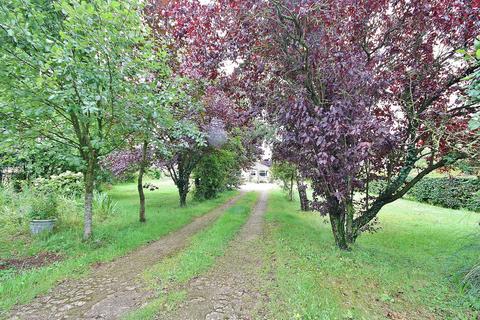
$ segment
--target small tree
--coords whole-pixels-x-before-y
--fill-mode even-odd
[[[293,192],[294,182],[296,185],[299,196],[300,204],[300,209],[303,211],[309,211],[309,203],[307,193],[307,187],[302,178],[295,165],[285,161],[275,161],[271,169],[273,178],[282,182],[282,186],[285,191],[287,191],[289,201],[293,201],[294,197]]]
[[[99,159],[124,143],[123,136],[131,131],[127,126],[130,106],[140,106],[139,91],[152,88],[144,85],[143,80],[158,70],[157,56],[159,52],[153,50],[148,30],[142,22],[140,1],[133,0],[121,1],[53,1],[5,0],[0,5],[0,40],[2,44],[0,62],[0,92],[7,108],[2,109],[2,118],[14,121],[25,137],[39,137],[70,146],[76,150],[80,159],[85,185],[84,239],[88,239],[92,232],[92,201],[96,170]]]
[[[280,162],[274,162],[272,166],[271,171],[273,179],[281,181],[283,190],[287,192],[288,197],[289,201],[294,201],[294,196],[293,191],[294,183],[297,179],[298,171],[296,167],[290,163],[284,161]]]

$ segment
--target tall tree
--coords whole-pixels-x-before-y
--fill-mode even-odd
[[[312,179],[317,209],[328,213],[337,245],[344,250],[365,230],[384,205],[402,197],[413,185],[430,172],[468,156],[468,146],[473,140],[463,131],[472,111],[460,102],[449,103],[455,94],[462,95],[461,83],[465,76],[475,71],[477,66],[460,63],[456,50],[472,44],[479,21],[478,9],[467,2],[427,1],[368,1],[361,4],[350,1],[332,2],[325,1],[322,6],[305,6],[287,2],[275,4],[280,42],[284,41],[282,62],[290,70],[296,67],[297,73],[288,78],[304,93],[294,96],[292,103],[273,109],[284,128],[278,149],[293,155],[302,172]],[[378,195],[372,195],[368,184],[375,179],[386,180],[385,187]],[[362,193],[362,200],[355,201],[354,194]]]
[[[342,249],[347,249],[363,231],[367,230],[383,206],[400,198],[428,173],[466,157],[471,157],[471,152],[479,141],[465,129],[477,107],[468,105],[458,99],[465,95],[465,77],[478,71],[478,64],[463,62],[458,50],[472,45],[479,28],[480,12],[476,1],[421,0],[417,1],[401,0],[343,0],[303,1],[281,0],[266,2],[225,0],[203,5],[196,1],[173,1],[165,12],[166,21],[173,19],[177,22],[171,25],[172,32],[187,48],[181,61],[182,68],[193,76],[218,78],[219,68],[225,61],[238,62],[237,70],[228,78],[222,77],[221,89],[236,98],[247,100],[259,110],[268,110],[268,117],[278,129],[278,141],[274,151],[279,157],[296,164],[301,172],[311,183],[314,194],[313,208],[329,216],[336,244]],[[386,182],[379,194],[371,194],[370,182],[379,179]],[[355,194],[362,195],[361,200],[356,200]]]
[[[206,140],[207,144],[198,144],[192,149],[194,139],[188,138],[189,143],[173,144],[177,146],[186,145],[190,146],[183,151],[177,150],[169,167],[173,179],[179,189],[182,204],[189,189],[188,178],[203,154],[209,150],[206,146],[211,145],[216,136],[222,136],[224,130],[227,134],[236,128],[243,128],[245,132],[251,133],[255,131],[255,125],[252,115],[258,112],[259,108],[254,107],[256,101],[249,98],[244,90],[237,90],[239,86],[231,85],[231,68],[237,64],[236,58],[238,54],[237,46],[242,45],[245,49],[250,45],[244,41],[229,42],[232,38],[225,35],[235,30],[244,30],[235,27],[243,8],[248,11],[248,6],[236,8],[237,2],[228,3],[224,1],[215,2],[210,5],[203,5],[197,1],[179,1],[151,0],[146,8],[147,20],[154,30],[156,37],[162,39],[176,58],[172,60],[172,68],[176,74],[189,79],[196,84],[196,92],[192,95],[203,106],[205,110],[188,115]],[[250,159],[253,154],[258,155],[258,143],[262,141],[256,133],[249,136],[242,136],[242,143],[246,150],[245,156]],[[254,86],[253,79],[246,78],[247,83],[237,79],[239,84]],[[235,11],[219,10],[227,7]],[[173,141],[170,135],[166,135],[167,140]],[[244,39],[248,38],[249,34],[244,34]],[[219,19],[222,13],[227,14]]]
[[[29,137],[47,139],[70,147],[77,151],[85,181],[84,240],[92,235],[92,199],[98,160],[109,153],[123,143],[122,136],[132,130],[125,126],[130,115],[127,111],[133,105],[141,105],[139,93],[157,89],[143,81],[151,74],[156,72],[160,66],[157,57],[160,52],[153,50],[148,28],[143,24],[141,16],[141,1],[107,1],[99,0],[87,1],[7,0],[0,3],[0,92],[6,105],[2,111],[2,119],[14,120],[19,132]]]

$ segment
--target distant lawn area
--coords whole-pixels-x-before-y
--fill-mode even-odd
[[[45,292],[52,287],[60,280],[84,275],[89,270],[89,266],[94,263],[108,261],[125,254],[150,241],[155,240],[189,223],[193,219],[206,213],[225,202],[236,194],[236,191],[226,192],[216,199],[203,202],[197,202],[190,199],[186,208],[179,208],[177,189],[169,181],[152,181],[159,186],[158,190],[152,191],[146,190],[147,223],[143,224],[138,221],[138,196],[135,183],[122,184],[114,186],[108,193],[117,203],[117,214],[102,221],[94,219],[94,231],[93,240],[86,242],[82,242],[82,210],[76,213],[77,217],[68,216],[69,223],[60,227],[56,232],[50,235],[31,237],[26,230],[14,236],[0,229],[0,258],[20,258],[34,255],[44,252],[53,252],[61,256],[61,260],[52,265],[20,272],[12,272],[8,270],[0,270],[0,314],[16,303],[26,303],[37,295]]]
[[[459,283],[462,268],[474,265],[479,259],[478,247],[474,249],[467,246],[478,242],[480,214],[446,209],[404,200],[398,201],[385,207],[381,213],[378,233],[362,234],[351,252],[340,252],[335,247],[329,224],[316,213],[299,213],[297,202],[288,202],[280,191],[271,194],[267,216],[268,226],[266,256],[273,261],[271,273],[276,280],[270,299],[270,317],[278,319],[477,319],[476,308],[480,307],[479,300],[463,294]]]

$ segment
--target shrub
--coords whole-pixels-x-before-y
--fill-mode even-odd
[[[30,195],[28,192],[24,193],[16,193],[13,185],[8,185],[0,188],[0,228],[1,233],[15,234],[21,230],[26,229],[26,223],[27,221],[26,216],[30,208]]]
[[[30,219],[35,220],[42,220],[53,219],[58,216],[57,205],[57,199],[52,193],[47,196],[43,196],[39,195],[31,198],[31,207],[28,215]]]
[[[407,193],[406,198],[421,202],[423,202],[438,206],[454,209],[464,209],[472,211],[480,212],[480,179],[451,177],[426,177],[420,181]],[[376,181],[370,184],[370,193],[378,194],[384,188],[386,181]]]
[[[458,178],[452,178],[444,177],[442,178],[424,178],[419,182],[408,192],[407,196],[412,199],[422,202],[426,202],[435,205],[455,209],[465,209],[480,212],[480,200],[479,196],[480,192],[480,179]]]
[[[47,194],[54,193],[58,195],[75,196],[79,196],[83,194],[84,188],[83,177],[82,173],[76,173],[69,171],[67,171],[58,175],[53,175],[48,178],[38,178],[33,181],[33,185],[36,191],[42,193]]]
[[[83,203],[79,198],[63,196],[57,196],[53,194],[46,196],[28,188],[23,188],[23,192],[16,192],[11,184],[0,188],[0,239],[5,239],[12,235],[23,233],[28,234],[28,224],[31,219],[46,219],[47,215],[57,218],[57,229],[72,228],[79,228],[82,224],[83,219],[82,214]],[[53,206],[49,205],[55,201],[55,211],[53,215]],[[37,215],[35,212],[41,212]],[[41,208],[48,207],[45,209]]]
[[[236,155],[234,152],[227,150],[213,150],[202,157],[194,170],[195,186],[195,193],[194,195],[196,199],[211,199],[216,197],[219,193],[228,189],[236,188],[240,180],[240,169],[237,164]]]

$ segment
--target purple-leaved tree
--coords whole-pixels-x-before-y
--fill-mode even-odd
[[[313,208],[329,216],[336,244],[340,249],[347,249],[363,231],[367,230],[383,206],[400,198],[427,174],[471,155],[472,146],[478,146],[477,136],[465,128],[478,107],[463,103],[465,77],[478,71],[478,64],[463,61],[458,49],[471,47],[479,27],[480,15],[478,3],[474,1],[421,0],[417,1],[399,0],[339,0],[306,1],[278,0],[269,2],[220,0],[204,5],[196,1],[177,0],[163,6],[152,6],[149,15],[160,22],[156,32],[173,36],[182,49],[179,69],[193,77],[216,80],[216,86],[239,105],[243,103],[256,111],[248,114],[267,117],[277,129],[276,157],[296,164],[301,172],[310,182],[314,192]],[[237,67],[230,76],[223,76],[220,67],[227,61]],[[371,183],[382,180],[380,192],[371,192]]]

